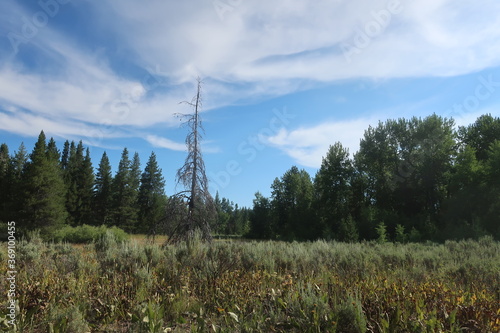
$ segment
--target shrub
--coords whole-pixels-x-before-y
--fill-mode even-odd
[[[114,226],[110,228],[107,228],[104,226],[97,227],[83,224],[85,225],[74,227],[66,226],[56,231],[52,237],[52,240],[56,242],[65,242],[81,244],[84,243],[91,243],[96,241],[109,231],[113,236],[116,240],[120,242],[128,239],[128,234],[120,228]]]
[[[75,306],[64,308],[60,308],[59,306],[55,306],[49,313],[48,333],[83,333],[90,332],[89,326],[79,309]]]
[[[383,221],[380,223],[379,223],[376,229],[377,235],[377,242],[379,243],[383,243],[387,242],[387,237],[386,226]]]
[[[363,312],[361,303],[359,300],[349,297],[346,302],[339,306],[337,314],[337,323],[336,332],[349,333],[362,333],[366,332],[367,324],[365,316]]]
[[[405,229],[403,225],[399,224],[396,225],[395,234],[395,238],[396,242],[403,243],[405,243],[407,238],[407,236],[405,233]]]
[[[65,243],[61,243],[59,244],[54,244],[52,245],[54,252],[52,256],[56,269],[62,274],[66,274],[77,271],[81,268],[82,265],[80,253],[79,251],[69,244]]]

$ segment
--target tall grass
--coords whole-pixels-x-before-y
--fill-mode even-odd
[[[500,264],[500,243],[485,237],[479,241],[450,241],[443,244],[343,243],[321,241],[306,243],[223,241],[208,245],[198,240],[177,245],[158,246],[119,239],[111,233],[106,233],[92,244],[77,248],[67,244],[45,243],[35,236],[18,244],[18,303],[17,332],[296,332],[496,332],[500,330]],[[6,332],[6,304],[0,305],[0,327]],[[6,271],[6,256],[2,254],[0,268]],[[7,285],[2,278],[0,290],[4,291]]]

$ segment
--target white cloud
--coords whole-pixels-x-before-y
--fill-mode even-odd
[[[500,4],[493,0],[484,1],[479,5],[474,1],[430,0],[415,2],[407,0],[399,1],[402,11],[391,15],[388,24],[381,24],[379,33],[372,37],[366,47],[358,47],[360,52],[352,57],[352,63],[347,63],[340,47],[341,42],[356,46],[356,34],[365,31],[368,23],[377,23],[377,13],[388,10],[390,1],[376,0],[368,4],[364,1],[323,1],[312,3],[306,0],[294,1],[242,1],[226,12],[222,21],[211,2],[201,1],[195,6],[172,2],[152,1],[146,6],[131,0],[111,2],[121,26],[127,24],[130,29],[122,30],[123,37],[140,55],[143,60],[150,64],[159,64],[180,81],[189,80],[194,75],[200,74],[225,81],[244,81],[259,84],[266,81],[298,78],[325,81],[357,77],[391,77],[433,75],[455,75],[481,69],[498,64],[498,60],[494,56],[500,47],[497,41],[500,36],[500,19],[496,14],[500,8]],[[147,18],[149,24],[144,24],[142,18]]]
[[[227,1],[230,9],[222,13],[214,7],[214,2],[201,0],[189,2],[150,0],[147,6],[135,0],[108,0],[97,2],[84,2],[85,6],[92,6],[94,16],[86,20],[115,41],[120,48],[121,56],[138,67],[160,69],[152,73],[161,84],[152,89],[139,79],[128,76],[116,69],[110,50],[83,46],[66,31],[55,30],[56,25],[48,24],[29,42],[46,61],[34,70],[23,67],[17,58],[8,58],[0,68],[0,103],[9,114],[1,114],[3,129],[16,132],[14,127],[5,125],[44,126],[57,132],[81,135],[86,132],[99,138],[102,126],[135,127],[142,133],[149,127],[158,123],[175,126],[174,113],[187,110],[177,102],[191,98],[193,78],[199,75],[207,78],[205,109],[211,109],[254,98],[273,97],[308,88],[319,82],[334,82],[345,79],[366,78],[383,79],[387,78],[460,75],[499,65],[500,41],[500,3],[496,0],[475,1],[429,0],[416,1],[400,0],[401,11],[390,15],[387,25],[379,22],[391,3],[385,0],[321,1],[296,0],[292,2],[284,0]],[[317,126],[318,133],[304,129],[284,133],[279,139],[292,156],[306,165],[317,165],[331,140],[330,133],[351,148],[356,146],[339,122]],[[15,18],[27,14],[21,6],[12,2],[5,7],[14,19],[2,20],[1,27],[12,31],[21,28]],[[360,46],[360,34],[366,33],[369,25],[378,23],[380,30]],[[152,136],[150,143],[178,150],[177,144]],[[341,45],[349,45],[354,52],[348,62]],[[356,129],[362,120],[351,120]],[[115,131],[113,135],[126,135],[124,131]],[[351,135],[358,141],[362,132]],[[12,110],[30,110],[30,114]],[[5,11],[1,17],[10,17]],[[68,14],[61,9],[60,15]]]
[[[146,137],[146,141],[147,141],[154,147],[164,148],[173,150],[178,151],[186,151],[186,145],[183,143],[179,143],[166,138],[154,135],[147,135]]]
[[[379,122],[374,116],[367,118],[363,118],[333,122],[329,122],[309,127],[304,127],[293,130],[282,129],[274,136],[265,138],[266,143],[281,150],[291,157],[300,165],[315,168],[319,168],[328,148],[336,142],[340,142],[344,147],[348,148],[351,155],[359,150],[359,143],[369,125],[375,125]]]
[[[101,125],[101,126],[89,124],[63,119],[59,119],[55,120],[42,116],[18,110],[14,113],[4,113],[0,112],[0,129],[21,135],[26,135],[36,137],[43,128],[46,135],[64,138],[70,140],[82,140],[86,144],[94,146],[105,147],[104,140],[111,138],[118,138],[129,137],[128,133],[117,127]]]
[[[148,142],[154,147],[163,148],[172,150],[177,151],[187,151],[186,144],[173,141],[173,140],[155,135],[146,135],[145,137],[147,142]],[[221,152],[220,148],[214,146],[210,146],[211,142],[203,141],[201,149],[203,153],[217,153]]]

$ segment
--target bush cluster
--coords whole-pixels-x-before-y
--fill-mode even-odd
[[[90,243],[94,242],[98,240],[104,236],[109,232],[119,241],[123,241],[129,238],[127,233],[121,229],[115,226],[108,228],[105,226],[99,226],[99,227],[87,225],[83,224],[85,225],[75,227],[65,226],[58,230],[51,236],[51,240],[58,242],[65,242],[81,244],[86,243]]]

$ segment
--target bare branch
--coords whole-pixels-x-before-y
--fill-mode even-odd
[[[171,231],[170,242],[176,242],[182,240],[189,240],[194,234],[197,229],[201,231],[203,240],[211,241],[211,236],[209,222],[215,211],[212,198],[208,190],[208,179],[205,172],[205,166],[201,150],[202,133],[204,132],[200,116],[200,112],[202,107],[202,97],[201,93],[202,81],[199,77],[197,80],[197,93],[191,102],[184,101],[179,104],[186,104],[194,108],[193,114],[175,114],[180,120],[184,120],[183,126],[188,126],[190,130],[185,140],[188,152],[184,165],[177,172],[176,177],[177,185],[182,184],[186,190],[173,195],[169,201],[169,207],[167,207],[167,215],[171,221],[175,224]]]

